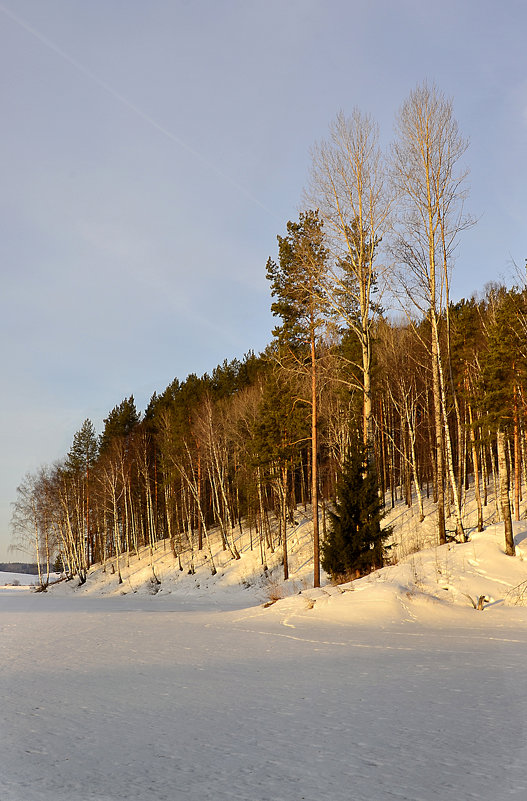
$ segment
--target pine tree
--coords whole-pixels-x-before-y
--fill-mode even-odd
[[[73,504],[79,542],[79,551],[82,555],[85,568],[89,567],[94,557],[94,535],[92,521],[92,473],[98,457],[98,443],[94,427],[90,419],[86,419],[79,431],[75,433],[72,445],[66,457],[64,479],[68,484],[70,496]]]
[[[75,433],[72,445],[66,457],[66,469],[73,474],[84,473],[93,466],[97,458],[98,452],[98,443],[94,427],[90,419],[86,419],[79,431]]]
[[[125,399],[120,404],[115,406],[104,421],[104,429],[100,439],[100,444],[99,449],[101,456],[109,449],[112,439],[116,437],[128,437],[140,422],[140,415],[137,411],[133,395]]]
[[[277,237],[279,245],[279,264],[269,259],[267,265],[267,277],[271,283],[271,294],[276,298],[271,307],[273,315],[281,317],[283,323],[272,331],[278,345],[278,360],[284,366],[288,361],[290,369],[310,375],[311,393],[311,497],[313,512],[314,587],[320,587],[320,556],[318,510],[318,419],[317,401],[318,347],[322,330],[325,326],[328,309],[324,290],[328,253],[324,243],[322,224],[317,211],[308,211],[300,214],[299,223],[288,222],[287,226],[288,236]]]
[[[523,324],[526,318],[525,297],[517,291],[500,288],[491,299],[494,307],[487,329],[487,343],[488,349],[481,372],[480,389],[481,397],[480,404],[488,430],[495,435],[500,486],[500,503],[505,532],[505,548],[507,555],[515,555],[510,496],[510,468],[514,467],[517,494],[516,503],[518,518],[519,514],[520,455],[519,450],[519,397],[526,369],[523,346]],[[514,459],[507,459],[508,446],[512,440]]]
[[[322,567],[333,579],[358,577],[383,566],[386,548],[384,543],[392,530],[388,527],[380,527],[384,516],[383,503],[378,490],[378,481],[373,467],[367,459],[363,445],[356,445],[349,452],[345,459],[341,476],[337,486],[337,497],[334,511],[330,511],[330,525],[327,537],[322,545]]]

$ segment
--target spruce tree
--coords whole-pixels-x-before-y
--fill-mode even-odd
[[[350,450],[345,459],[341,476],[337,486],[337,495],[334,511],[330,511],[330,524],[327,537],[323,543],[321,564],[325,571],[334,579],[349,579],[358,577],[383,566],[386,549],[385,542],[392,530],[388,527],[382,528],[381,523],[384,516],[383,503],[378,490],[378,480],[373,466],[366,458],[365,448],[358,444]]]

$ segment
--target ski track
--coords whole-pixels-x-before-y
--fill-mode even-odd
[[[473,801],[497,801],[527,797],[527,749],[525,744],[527,627],[523,616],[516,627],[478,612],[468,613],[451,625],[424,625],[405,602],[404,619],[358,624],[332,621],[330,607],[296,610],[287,605],[227,612],[155,605],[154,598],[139,603],[121,599],[57,598],[21,594],[2,596],[0,610],[0,681],[2,708],[0,787],[2,801],[146,801],[228,801]]]

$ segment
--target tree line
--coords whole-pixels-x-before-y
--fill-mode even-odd
[[[388,154],[381,153],[378,128],[371,118],[356,109],[349,118],[339,113],[325,141],[315,144],[304,209],[297,220],[289,222],[267,267],[277,324],[266,352],[223,363],[208,374],[173,381],[161,394],[154,394],[144,414],[139,414],[132,395],[114,407],[105,420],[100,437],[86,419],[63,460],[27,476],[18,488],[13,517],[15,541],[34,541],[37,562],[49,569],[57,558],[66,573],[85,580],[90,565],[112,558],[120,582],[122,560],[143,546],[152,550],[161,539],[169,544],[177,561],[185,551],[192,572],[195,552],[206,550],[213,574],[216,570],[209,532],[217,528],[224,549],[238,560],[240,536],[258,551],[264,569],[270,551],[280,550],[285,579],[288,575],[288,532],[298,503],[310,508],[313,516],[313,582],[320,586],[320,525],[326,542],[326,507],[331,504],[330,533],[343,528],[335,518],[353,482],[367,483],[371,506],[373,475],[377,494],[393,506],[400,498],[424,515],[424,495],[435,501],[438,544],[452,536],[465,541],[464,498],[472,483],[478,507],[478,529],[482,529],[489,485],[493,486],[497,515],[505,522],[506,553],[513,554],[512,515],[519,516],[523,482],[527,480],[525,450],[527,293],[523,288],[487,287],[484,297],[453,303],[450,298],[450,274],[459,235],[473,222],[465,213],[466,171],[461,161],[468,145],[459,132],[451,104],[436,87],[423,84],[415,89],[401,106],[396,122],[396,138]],[[383,551],[377,533],[346,570],[355,575],[383,564]],[[399,316],[385,313],[386,298],[398,304]],[[356,452],[362,456],[353,476],[349,468]]]
[[[38,575],[38,567],[36,563],[16,562],[10,562],[6,563],[0,563],[0,572],[34,575]]]

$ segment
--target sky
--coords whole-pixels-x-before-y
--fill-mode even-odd
[[[325,138],[336,114],[358,108],[378,120],[383,146],[389,148],[396,111],[418,83],[432,82],[452,101],[462,134],[471,141],[464,160],[470,169],[468,210],[479,222],[460,237],[452,284],[453,300],[481,292],[488,281],[515,281],[514,262],[523,271],[526,248],[527,82],[524,35],[527,28],[527,7],[523,1],[453,0],[215,0],[0,0],[1,185],[0,190],[0,562],[21,557],[9,552],[11,504],[25,474],[64,456],[86,417],[101,433],[104,416],[132,393],[140,411],[176,377],[209,372],[224,361],[263,350],[271,338],[270,294],[265,275],[266,258],[276,255],[276,237],[300,211],[314,143]]]

